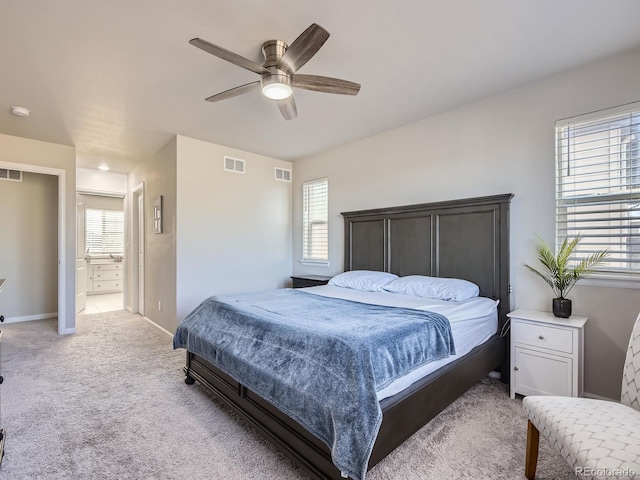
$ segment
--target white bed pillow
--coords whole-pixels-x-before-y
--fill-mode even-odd
[[[398,278],[384,285],[383,289],[388,292],[427,298],[456,301],[458,302],[479,296],[479,287],[473,283],[462,279],[433,277],[417,275],[413,275]]]
[[[334,276],[327,284],[340,287],[372,292],[379,292],[384,291],[382,287],[389,282],[399,278],[397,275],[386,272],[363,270],[355,270],[342,273]]]

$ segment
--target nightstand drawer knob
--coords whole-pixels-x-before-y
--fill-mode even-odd
[[[514,371],[518,371],[519,370],[517,366],[514,366]]]
[[[544,340],[544,336],[543,335],[539,335],[539,337],[537,337],[541,340]]]

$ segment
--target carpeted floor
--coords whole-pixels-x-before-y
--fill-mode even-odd
[[[208,479],[305,479],[304,474],[237,417],[206,394],[198,385],[186,386],[183,381],[184,350],[172,351],[170,337],[139,317],[122,311],[78,316],[76,335],[59,337],[54,320],[2,325],[2,371],[5,381],[1,388],[2,415],[1,426],[7,431],[6,454],[0,469],[0,479]],[[367,480],[521,479],[523,474],[526,421],[519,400],[510,400],[505,385],[488,379],[477,385],[370,471]],[[567,464],[542,439],[537,479],[575,479]]]

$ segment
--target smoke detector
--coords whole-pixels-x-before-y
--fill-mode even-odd
[[[16,106],[12,106],[11,109],[11,113],[14,115],[21,117],[28,117],[30,114],[30,110],[24,107]]]

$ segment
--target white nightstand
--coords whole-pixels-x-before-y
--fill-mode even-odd
[[[511,348],[510,352],[511,364],[510,386],[511,398],[515,398],[516,393],[524,395],[552,395],[582,397],[584,388],[583,381],[583,345],[584,341],[583,328],[588,318],[575,316],[565,319],[558,318],[549,312],[518,309],[508,314],[511,320]]]

